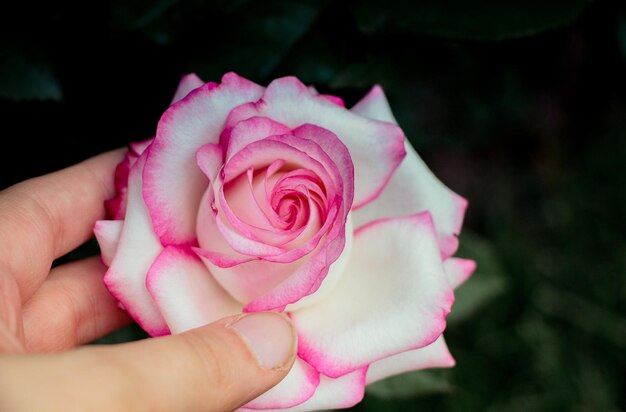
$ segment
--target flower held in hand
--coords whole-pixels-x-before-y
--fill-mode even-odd
[[[440,183],[422,162],[397,126],[381,88],[377,87],[349,111],[338,97],[320,95],[293,77],[276,79],[266,89],[233,73],[225,75],[220,84],[203,82],[194,75],[184,76],[171,107],[161,116],[154,139],[133,144],[116,172],[117,196],[106,203],[112,220],[97,222],[95,230],[108,271],[104,281],[111,292],[142,327],[153,336],[182,332],[239,312],[286,311],[298,330],[298,358],[288,376],[272,390],[246,405],[246,409],[312,410],[349,407],[361,400],[365,385],[393,374],[422,368],[454,365],[441,334],[454,299],[452,288],[464,281],[474,270],[474,262],[453,257],[467,202]]]

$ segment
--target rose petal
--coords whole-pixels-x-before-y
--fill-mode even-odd
[[[346,244],[346,236],[345,223],[339,222],[334,225],[324,241],[303,261],[301,265],[278,285],[259,298],[252,301],[244,308],[244,312],[251,312],[273,310],[283,310],[286,305],[294,303],[318,290],[329,271],[332,263],[338,260]]]
[[[326,276],[318,289],[314,292],[301,298],[295,302],[286,306],[285,311],[291,312],[301,308],[315,304],[323,299],[333,292],[336,285],[344,275],[351,256],[353,237],[353,226],[350,214],[347,219],[345,227],[346,235],[345,246],[339,257],[330,267]]]
[[[132,152],[137,159],[152,143],[154,139],[150,138],[142,141],[135,142],[131,142],[129,146],[130,148],[131,154]]]
[[[130,170],[135,160],[133,159],[134,155],[130,152],[127,152],[121,162],[116,167],[114,174],[114,178],[115,196],[112,198],[105,201],[106,215],[108,219],[117,220],[123,220],[126,212],[127,195],[128,185],[128,179]]]
[[[100,248],[102,261],[106,266],[110,266],[116,252],[124,222],[123,220],[100,220],[95,223],[94,229],[94,233]]]
[[[427,212],[413,216],[375,221],[355,232],[351,259],[343,277],[329,296],[317,304],[296,311],[291,314],[299,334],[299,356],[326,376],[337,377],[389,356],[428,345],[438,338],[445,328],[445,317],[449,312],[454,298],[442,266],[431,217]]]
[[[227,316],[241,312],[242,305],[238,303],[215,281],[206,267],[198,257],[189,249],[184,247],[168,246],[160,254],[151,266],[146,279],[147,288],[167,323],[172,333],[181,333],[187,330],[202,326]]]
[[[327,276],[335,282],[340,276],[345,263],[339,257],[345,249],[349,256],[349,248],[344,248],[346,237],[351,237],[352,231],[347,232],[344,227],[344,234],[332,233],[332,240],[320,246],[309,255],[291,263],[276,263],[263,260],[246,260],[246,256],[227,252],[222,253],[210,252],[200,249],[194,249],[198,255],[202,257],[205,263],[218,282],[238,301],[248,304],[244,311],[260,311],[274,309],[281,309],[289,303],[297,302],[304,296],[311,294],[317,290],[323,279]],[[211,238],[211,233],[217,230],[215,223],[209,223],[210,217],[205,220],[199,214],[199,227],[203,234]],[[229,248],[226,242],[217,237],[213,247]]]
[[[284,410],[301,404],[311,398],[320,384],[320,378],[319,374],[315,369],[299,358],[296,357],[294,364],[285,378],[279,383],[271,389],[258,397],[250,403],[246,404],[243,410],[260,410],[277,409]]]
[[[222,84],[218,86],[207,84],[192,91],[184,99],[173,105],[166,111],[159,122],[155,139],[150,149],[144,172],[144,195],[156,232],[164,245],[173,244],[194,244],[196,216],[200,199],[207,185],[207,179],[196,165],[195,159],[196,153],[200,147],[208,143],[217,143],[228,113],[235,107],[245,102],[255,101],[261,97],[263,88],[230,72],[223,77]]]
[[[285,126],[268,118],[262,117],[253,117],[237,123],[231,130],[226,153],[226,162],[228,162],[232,157],[249,144],[266,138],[270,136],[290,134],[291,130]]]
[[[390,376],[406,372],[430,368],[447,368],[455,365],[455,361],[450,353],[442,335],[436,341],[425,347],[400,353],[380,360],[373,363],[369,366],[366,381],[366,385],[383,379]]]
[[[397,125],[398,123],[393,114],[389,104],[382,88],[380,85],[375,85],[363,98],[352,107],[351,111],[364,117],[377,120],[391,123]]]
[[[269,85],[260,101],[243,105],[235,109],[229,117],[229,124],[256,116],[268,117],[293,129],[305,124],[313,124],[328,130],[337,135],[349,150],[354,165],[355,175],[354,179],[355,191],[353,208],[358,208],[370,202],[380,194],[405,155],[405,150],[403,145],[404,135],[401,129],[394,125],[357,116],[319,96],[314,95],[297,79],[292,76],[275,80]]]
[[[172,100],[171,104],[173,104],[184,98],[186,96],[193,90],[201,86],[205,83],[194,73],[192,73],[182,76],[174,96]]]
[[[342,98],[341,98],[337,96],[325,94],[320,94],[320,96],[333,104],[340,107],[345,108],[345,104]]]
[[[316,292],[328,274],[330,266],[336,261],[344,250],[346,242],[346,236],[351,236],[351,230],[347,235],[345,226],[348,218],[349,209],[355,188],[351,184],[354,171],[351,159],[347,149],[334,134],[317,126],[304,125],[293,131],[297,138],[289,138],[289,144],[311,153],[315,149],[303,142],[309,140],[321,148],[325,154],[331,159],[331,163],[325,162],[337,184],[341,182],[343,195],[342,209],[338,210],[338,214],[327,237],[321,241],[320,246],[313,252],[311,257],[297,271],[278,286],[264,296],[249,303],[244,310],[249,311],[257,311],[277,309],[282,309],[286,305],[295,303],[304,297]]]
[[[466,281],[476,269],[476,262],[472,260],[459,258],[449,258],[444,261],[444,269],[448,278],[450,285],[455,289]]]
[[[210,181],[214,181],[219,171],[223,164],[223,158],[224,156],[223,151],[220,145],[211,143],[201,146],[196,153],[196,162],[199,168]]]
[[[293,407],[285,409],[268,409],[268,411],[285,412],[304,412],[325,410],[350,408],[358,403],[363,399],[365,386],[365,377],[367,368],[363,368],[350,373],[335,379],[322,375],[320,377],[320,382],[313,396],[303,403]],[[238,411],[247,411],[251,410],[244,407]]]
[[[224,169],[226,180],[231,176],[238,176],[244,171],[253,159],[255,164],[267,165],[273,160],[279,158],[297,165],[303,165],[316,173],[326,183],[326,187],[329,192],[334,188],[342,190],[342,184],[336,167],[315,142],[288,135],[270,137],[250,144],[240,151],[225,165]],[[245,218],[245,210],[261,212],[255,208],[239,205],[239,213],[234,213],[229,207],[223,193],[218,193],[218,209],[223,212],[227,219],[217,219],[216,223],[221,233],[234,250],[245,255],[258,256],[271,261],[283,263],[288,263],[300,258],[313,250],[328,231],[335,223],[334,215],[338,216],[340,226],[343,219],[338,214],[338,207],[332,208],[337,204],[337,200],[332,200],[327,211],[328,215],[317,233],[298,248],[293,249],[271,246],[253,238],[250,231],[246,229],[245,225],[238,222],[240,214]],[[344,207],[340,205],[347,215],[348,206]],[[312,158],[308,153],[315,153],[316,159]],[[316,225],[318,221],[314,218],[312,224]],[[255,219],[248,216],[248,222]],[[250,200],[250,206],[254,206],[254,202]],[[321,157],[326,156],[326,161]],[[333,177],[327,173],[331,172]],[[320,162],[325,162],[325,166]]]
[[[222,235],[217,225],[217,210],[215,207],[213,186],[211,183],[201,200],[199,212],[197,218],[197,235],[199,244],[204,246],[208,249],[209,245],[211,250],[199,249],[196,252],[220,267],[229,267],[252,260],[259,259],[255,256],[249,256],[238,253],[228,244]]]
[[[215,278],[220,284],[224,288],[236,299],[244,304],[247,304],[257,298],[267,293],[279,285],[298,269],[300,262],[281,264],[256,259],[241,262],[237,262],[233,265],[228,266],[230,256],[226,255],[215,256],[201,249],[193,249],[203,260]]]
[[[406,156],[379,197],[366,206],[354,212],[355,225],[357,228],[373,220],[389,217],[404,216],[424,211],[429,211],[433,217],[443,259],[453,255],[459,245],[456,236],[460,233],[467,204],[466,200],[449,189],[439,181],[417,154],[408,141],[405,141]],[[392,123],[396,123],[382,89],[376,85],[359,103],[352,108],[353,112],[366,117]]]
[[[148,212],[142,196],[142,172],[144,168],[147,152],[145,152],[137,161],[130,171],[128,191],[128,201],[126,215],[117,251],[104,278],[104,282],[111,294],[116,297],[133,318],[152,336],[168,335],[169,329],[145,286],[145,279],[149,268],[163,248],[154,233]]]
[[[264,182],[263,174],[253,177],[253,173],[250,168],[246,174],[228,183],[227,193],[219,192],[220,200],[217,214],[221,211],[228,221],[236,230],[250,238],[265,244],[283,248],[287,250],[300,247],[304,241],[296,242],[300,237],[307,241],[316,234],[322,226],[320,222],[319,211],[310,195],[305,195],[304,206],[296,218],[302,224],[294,229],[285,229],[273,226],[270,217],[279,220],[278,216],[269,203],[269,199],[265,198]],[[305,186],[311,182],[303,182],[300,192],[309,193]],[[255,190],[263,195],[260,202],[255,195]],[[318,188],[312,187],[312,191]],[[266,213],[271,213],[269,217]]]

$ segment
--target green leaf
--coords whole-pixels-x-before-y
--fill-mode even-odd
[[[490,242],[474,234],[465,233],[461,236],[458,256],[474,259],[477,264],[477,269],[467,282],[455,291],[455,302],[452,311],[447,319],[450,324],[468,319],[484,305],[501,294],[506,290],[506,283],[502,268],[494,249]]]
[[[452,386],[448,378],[448,371],[442,370],[422,370],[394,376],[388,378],[370,385],[366,387],[367,394],[382,399],[404,399],[417,397],[434,394],[448,393],[452,391]]]
[[[553,28],[567,24],[578,16],[590,2],[589,0],[520,0],[512,1],[490,0],[477,0],[470,2],[462,0],[415,1],[407,0],[387,0],[384,4],[371,0],[363,0],[356,5],[354,13],[360,28],[366,33],[385,31],[398,32],[407,32],[454,39],[464,39],[480,41],[495,41],[532,35]]]

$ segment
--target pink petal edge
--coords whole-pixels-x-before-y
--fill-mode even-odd
[[[101,251],[101,256],[102,262],[109,267],[116,253],[122,230],[124,224],[124,220],[100,220],[95,223],[93,230]]]

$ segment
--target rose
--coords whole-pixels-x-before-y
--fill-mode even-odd
[[[362,399],[365,384],[411,369],[453,366],[454,362],[441,335],[453,301],[452,288],[466,279],[474,269],[474,262],[453,257],[467,202],[440,183],[413,150],[394,119],[381,88],[377,87],[349,111],[338,97],[320,95],[294,78],[276,79],[265,89],[232,73],[224,76],[221,84],[203,82],[193,74],[183,78],[171,107],[161,116],[154,139],[133,144],[115,173],[117,196],[106,204],[112,220],[97,222],[95,232],[102,249],[102,259],[109,267],[104,280],[110,291],[141,326],[153,336],[178,333],[242,311],[287,311],[298,331],[298,357],[288,376],[272,390],[245,406],[249,409],[281,409],[310,410],[349,407]]]

